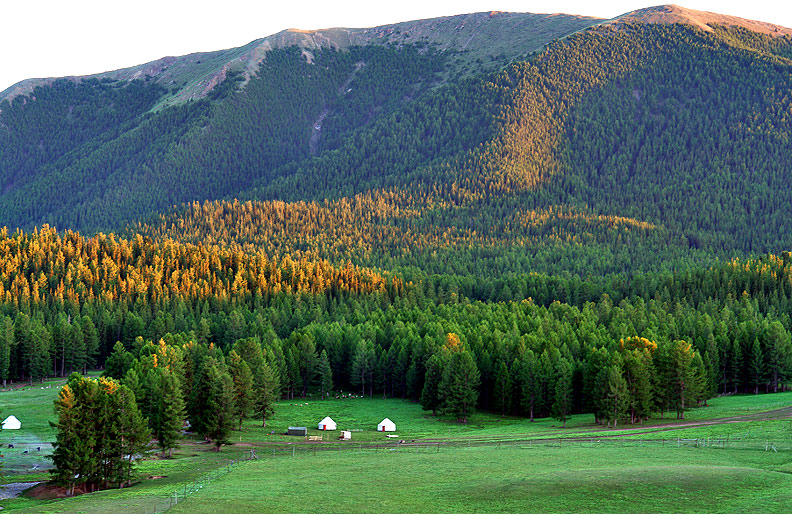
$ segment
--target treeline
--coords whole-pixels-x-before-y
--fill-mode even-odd
[[[549,345],[561,351],[566,344],[570,363],[584,362],[589,347],[610,347],[626,337],[641,336],[660,343],[687,340],[709,365],[712,391],[775,391],[785,383],[792,302],[792,263],[788,255],[727,263],[705,271],[583,279],[535,275],[479,281],[446,276],[385,279],[370,271],[351,267],[337,268],[319,261],[272,260],[240,251],[167,242],[156,244],[139,237],[131,241],[101,235],[87,240],[74,233],[58,234],[49,228],[30,235],[19,233],[0,240],[0,288],[4,293],[0,309],[0,379],[38,379],[104,364],[117,341],[130,350],[139,336],[156,342],[170,332],[203,345],[213,343],[226,353],[240,338],[257,337],[264,344],[282,344],[284,356],[292,344],[304,337],[314,342],[316,359],[326,350],[336,386],[353,388],[352,362],[363,347],[378,364],[383,393],[417,399],[422,391],[426,361],[444,342],[446,333],[455,333],[468,343],[482,373],[481,406],[492,406],[491,366],[512,365],[519,344],[540,355]],[[289,394],[303,394],[313,383],[314,375],[288,378],[281,368],[282,385]]]
[[[293,260],[287,255],[282,258],[270,259],[262,253],[252,255],[241,251],[167,242],[156,244],[139,236],[131,241],[101,234],[87,239],[74,232],[58,233],[46,226],[33,233],[0,233],[0,329],[0,380],[38,379],[51,375],[64,376],[73,370],[82,370],[103,362],[116,340],[130,343],[139,335],[159,337],[168,332],[206,329],[194,316],[194,310],[222,310],[221,306],[242,306],[249,311],[276,301],[280,295],[307,293],[322,298],[322,302],[332,304],[348,294],[376,294],[385,296],[402,286],[398,278],[390,281],[371,271],[351,266],[335,267],[324,261]],[[240,334],[231,327],[230,341]],[[213,340],[223,341],[226,335]]]

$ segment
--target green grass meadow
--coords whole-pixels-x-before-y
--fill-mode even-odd
[[[139,482],[131,488],[109,490],[68,499],[44,500],[26,496],[0,501],[5,512],[48,513],[160,512],[169,507],[175,491],[181,496],[172,512],[275,512],[302,513],[320,508],[337,513],[379,512],[389,509],[403,513],[572,512],[608,510],[621,512],[789,512],[792,501],[792,422],[787,416],[759,414],[792,406],[792,392],[767,395],[712,398],[708,407],[687,411],[685,420],[655,418],[644,424],[611,430],[594,424],[591,414],[572,416],[564,430],[556,419],[529,420],[478,412],[464,426],[447,417],[435,417],[409,401],[382,398],[304,399],[281,401],[265,428],[259,420],[246,420],[242,431],[231,433],[232,444],[217,454],[193,437],[185,440],[173,459],[160,459],[153,453],[138,464]],[[22,422],[22,430],[0,432],[7,482],[47,480],[47,473],[32,468],[44,456],[36,452],[22,453],[31,443],[54,440],[52,404],[62,380],[0,393],[1,415],[15,414]],[[398,439],[408,444],[391,446],[396,443],[375,429],[385,416],[396,422]],[[288,426],[308,426],[310,435],[323,435],[321,444],[283,434]],[[319,432],[316,424],[327,415],[336,420],[339,431]],[[259,459],[238,464],[225,474],[230,460],[237,461],[254,449]],[[341,430],[352,430],[352,441],[337,441]],[[10,451],[5,447],[11,439],[23,445]],[[713,421],[741,416],[750,418]],[[190,487],[197,492],[183,496]],[[412,440],[426,446],[411,446]]]
[[[231,512],[242,513],[270,512],[309,513],[321,508],[333,513],[359,513],[396,511],[404,513],[457,513],[592,512],[788,512],[792,501],[792,473],[775,471],[789,464],[790,455],[750,451],[728,451],[709,449],[669,448],[662,452],[639,446],[613,447],[534,447],[466,448],[409,451],[365,450],[358,452],[308,454],[249,462],[193,495],[172,510],[177,513]]]

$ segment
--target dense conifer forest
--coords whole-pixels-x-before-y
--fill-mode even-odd
[[[152,433],[164,454],[176,447],[183,419],[219,448],[247,416],[266,424],[276,399],[343,390],[371,396],[406,398],[465,422],[474,408],[532,418],[588,413],[605,426],[641,422],[653,413],[678,417],[717,394],[774,392],[788,388],[792,375],[792,240],[786,223],[792,212],[788,189],[792,53],[792,40],[732,27],[622,23],[596,26],[557,40],[492,72],[455,69],[466,50],[421,42],[307,51],[293,46],[270,50],[252,77],[231,71],[203,97],[162,108],[171,91],[153,79],[58,80],[0,104],[0,218],[9,228],[0,233],[0,377],[4,384],[103,368],[100,381],[72,375],[57,404],[61,424],[80,424],[72,406],[96,401],[129,414],[119,422],[127,443],[86,435],[107,453],[79,469],[59,466],[69,488],[124,484],[131,464],[119,459]]]

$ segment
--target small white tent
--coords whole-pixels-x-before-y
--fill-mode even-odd
[[[21,428],[21,422],[13,415],[11,415],[2,422],[2,430],[17,430]]]
[[[377,428],[377,431],[382,432],[396,432],[396,426],[390,419],[386,418],[380,422]]]
[[[318,424],[318,429],[321,430],[336,430],[337,426],[335,422],[329,417],[325,417],[325,418],[321,420]]]

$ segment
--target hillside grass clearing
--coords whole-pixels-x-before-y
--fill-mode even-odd
[[[170,506],[174,493],[199,485],[203,488],[189,497],[179,512],[225,511],[235,500],[234,512],[256,512],[267,504],[267,510],[295,512],[328,496],[334,512],[368,512],[371,505],[397,508],[404,512],[423,512],[429,504],[439,512],[508,512],[613,509],[632,512],[681,511],[671,500],[677,497],[687,512],[728,512],[725,502],[736,512],[782,512],[778,507],[788,500],[792,475],[792,423],[789,419],[792,392],[775,394],[718,397],[709,401],[711,406],[687,411],[685,420],[654,418],[645,424],[612,430],[594,424],[591,414],[574,415],[563,430],[555,419],[545,418],[534,421],[478,411],[465,426],[445,416],[435,417],[410,401],[377,398],[303,399],[281,401],[265,429],[257,419],[246,420],[243,431],[231,433],[232,444],[216,454],[194,436],[186,438],[173,459],[159,459],[153,452],[138,465],[140,480],[133,488],[109,490],[68,499],[46,499],[35,493],[0,502],[8,512],[150,512]],[[31,469],[32,459],[42,459],[45,452],[22,454],[24,445],[8,455],[6,440],[27,437],[46,442],[54,439],[52,404],[62,379],[0,393],[3,415],[14,414],[22,420],[23,431],[0,434],[6,458],[6,482],[47,480],[49,474]],[[206,484],[205,478],[253,451],[259,460],[241,463],[228,474]],[[283,434],[288,426],[308,426],[309,435],[324,437],[320,445]],[[396,439],[386,438],[375,426],[386,416],[397,424]],[[339,431],[318,431],[315,424],[326,415],[337,421]],[[352,430],[352,441],[337,441],[341,430]],[[631,495],[647,503],[635,506],[626,502]],[[718,447],[719,438],[730,441]]]

